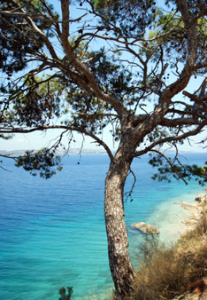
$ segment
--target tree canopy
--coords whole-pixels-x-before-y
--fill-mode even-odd
[[[139,143],[142,152],[138,151],[135,155],[139,155],[165,142],[177,144],[187,137],[195,134],[202,129],[201,121],[205,119],[205,98],[205,81],[200,89],[191,94],[184,90],[191,76],[205,76],[206,66],[206,31],[205,2],[187,1],[188,9],[182,5],[183,13],[177,1],[165,1],[170,6],[169,12],[164,13],[157,7],[155,1],[129,1],[128,3],[120,1],[86,1],[76,4],[79,10],[83,11],[83,15],[76,20],[70,19],[69,9],[63,11],[62,18],[53,10],[52,6],[43,1],[2,1],[1,16],[1,35],[2,71],[6,73],[8,77],[1,87],[2,94],[1,99],[2,109],[1,114],[2,134],[21,131],[38,129],[45,130],[50,127],[52,118],[57,117],[61,120],[59,126],[66,130],[75,130],[94,137],[109,123],[115,123],[115,129],[114,136],[117,141],[120,137],[121,125],[119,114],[126,111],[135,116],[133,121],[135,126],[144,122],[152,115],[153,110],[158,111],[161,104],[159,100],[168,92],[171,98],[183,91],[185,98],[180,101],[170,101],[162,122],[158,122],[149,132],[144,135],[144,139]],[[12,74],[23,69],[27,70],[14,80],[10,80]],[[93,50],[92,44],[94,40],[103,43],[99,49]],[[70,34],[70,27],[77,22],[76,36]],[[196,38],[191,35],[193,19],[196,24]],[[58,40],[60,49],[56,49],[54,45]],[[87,16],[94,17],[93,22],[87,20]],[[62,1],[62,9],[69,4]],[[65,113],[64,122],[60,119]]]
[[[25,157],[15,158],[18,166],[23,166],[34,174],[33,170],[40,171],[41,176],[50,177],[50,167],[56,166],[55,153],[60,146],[63,136],[68,134],[68,146],[72,138],[72,133],[77,132],[90,137],[99,145],[103,146],[112,161],[106,179],[105,204],[105,215],[109,249],[109,260],[116,291],[121,299],[128,290],[134,275],[128,254],[128,243],[126,226],[124,222],[123,191],[124,185],[132,160],[147,153],[156,155],[151,162],[155,167],[162,163],[163,157],[170,167],[160,168],[162,179],[162,172],[173,172],[176,178],[180,178],[187,173],[199,176],[198,170],[187,168],[180,163],[178,156],[179,144],[204,130],[207,123],[207,96],[206,92],[207,76],[207,5],[205,0],[165,0],[165,11],[154,0],[108,0],[87,0],[72,2],[65,0],[60,1],[60,16],[46,0],[8,0],[1,2],[0,11],[1,41],[0,45],[2,56],[0,66],[5,79],[1,82],[0,138],[8,138],[14,134],[48,130],[56,128],[60,130],[60,136],[51,148],[38,153],[27,152]],[[120,143],[114,156],[109,146],[101,139],[101,134],[108,125],[113,126],[112,137]],[[170,161],[162,151],[163,144],[174,148],[176,153],[174,160]],[[79,15],[74,18],[72,12],[76,9]],[[205,170],[200,170],[204,180],[206,176]],[[192,78],[196,79],[191,87]]]

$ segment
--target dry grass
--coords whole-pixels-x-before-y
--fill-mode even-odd
[[[160,243],[156,238],[150,237],[146,239],[139,252],[138,261],[140,266],[138,271],[136,273],[137,277],[134,283],[132,294],[127,298],[130,300],[154,300],[173,299],[183,293],[193,290],[195,286],[199,286],[205,287],[203,278],[207,276],[207,237],[206,233],[207,225],[207,221],[206,206],[203,210],[203,215],[195,229],[187,232],[186,235],[182,236],[177,244],[169,248]]]

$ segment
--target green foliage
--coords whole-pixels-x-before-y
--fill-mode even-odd
[[[165,180],[169,182],[171,182],[172,177],[173,178],[177,180],[182,180],[182,179],[190,181],[192,179],[196,180],[199,184],[203,186],[207,181],[207,162],[205,162],[203,166],[191,165],[185,165],[180,162],[178,158],[173,159],[169,157],[168,156],[169,164],[168,162],[165,158],[160,155],[159,155],[152,157],[149,162],[152,166],[158,169],[158,173],[154,174],[153,178],[151,179],[161,181]]]
[[[152,51],[157,44],[162,44],[165,51],[165,57],[163,61],[168,62],[171,58],[173,53],[176,57],[177,62],[185,62],[188,53],[187,50],[187,32],[183,21],[181,15],[178,11],[177,2],[175,1],[165,1],[169,4],[170,2],[172,11],[168,13],[156,7],[155,16],[153,22],[150,24],[147,38],[150,40],[146,43],[144,40],[142,43],[143,47],[139,51],[140,55],[144,55],[147,57],[149,57]],[[198,18],[197,22],[198,38],[198,45],[201,50],[198,54],[199,54],[199,59],[202,59],[205,54],[206,56],[206,46],[207,24],[207,20],[204,18]],[[151,62],[155,62],[159,59],[160,52],[158,49],[151,58]],[[195,13],[202,16],[202,13],[195,2],[192,7],[196,8],[196,12],[192,12],[192,17]],[[171,64],[171,68],[176,68],[176,63]],[[190,7],[192,4],[190,2]]]
[[[61,300],[70,300],[73,292],[73,288],[71,287],[67,287],[68,291],[68,294],[66,294],[66,290],[63,286],[61,289],[60,287],[59,294],[62,296],[58,299]]]
[[[60,113],[60,104],[62,92],[61,86],[59,80],[53,79],[49,80],[50,76],[41,75],[43,76],[39,78],[36,76],[28,76],[25,81],[20,94],[18,90],[18,95],[13,101],[13,109],[8,112],[5,112],[5,114],[10,113],[10,117],[12,121],[19,125],[25,125],[29,127],[49,125],[49,120],[55,117],[59,117]],[[26,87],[26,91],[24,91],[24,87]],[[7,114],[7,119],[9,115]]]
[[[187,0],[187,3],[189,11],[191,15],[192,16],[194,17],[198,15],[201,11],[206,9],[206,1],[204,0],[199,0],[199,2],[197,1],[193,0]],[[179,9],[179,6],[177,1],[175,0],[165,0],[165,4],[169,5],[173,5],[176,9]],[[199,5],[197,4],[199,3]]]
[[[14,17],[9,16],[2,14],[0,18],[0,29],[1,27],[0,36],[1,37],[0,50],[1,54],[0,67],[7,75],[9,80],[14,72],[22,71],[27,65],[28,57],[28,53],[37,53],[40,49],[44,47],[44,42],[43,38],[38,35],[31,27],[27,26],[23,18],[18,16]],[[22,0],[14,1],[10,0],[6,0],[1,3],[1,11],[16,10],[19,4],[22,8],[21,13],[31,13],[39,15],[39,21],[37,17],[34,21],[36,26],[45,32],[46,36],[53,37],[53,32],[51,31],[51,27],[52,23],[48,20],[48,21],[41,22],[41,16],[40,11],[47,15],[48,12],[44,5],[45,1],[34,0],[32,1]],[[53,12],[53,18],[58,20],[59,16],[57,13]],[[52,5],[48,5],[49,9],[53,11]]]
[[[15,158],[16,162],[15,166],[18,167],[22,167],[32,175],[35,176],[39,173],[40,177],[47,179],[56,174],[56,170],[60,171],[62,170],[62,166],[60,164],[61,160],[60,156],[56,156],[52,153],[50,153],[48,149],[43,149],[37,152],[31,151],[26,151],[25,156],[21,156],[16,159]]]
[[[1,11],[12,11],[24,12],[31,17],[33,25],[24,17],[17,16],[11,17],[2,13],[0,22],[2,40],[1,47],[3,55],[0,65],[4,74],[8,75],[6,82],[1,85],[0,106],[1,104],[0,123],[2,129],[7,128],[9,136],[15,126],[24,130],[47,130],[57,124],[66,132],[75,131],[91,136],[102,134],[105,127],[111,123],[113,140],[118,141],[127,133],[135,131],[137,126],[153,116],[152,102],[155,110],[160,104],[160,94],[169,87],[170,72],[179,79],[181,66],[186,64],[188,52],[188,36],[184,21],[177,5],[177,1],[165,1],[169,8],[167,12],[160,9],[156,1],[134,0],[109,0],[78,1],[75,5],[90,17],[94,16],[93,22],[83,19],[77,19],[77,31],[71,30],[74,20],[69,19],[69,34],[68,39],[72,54],[72,60],[62,40],[61,26],[58,21],[59,17],[51,5],[44,0],[7,0],[2,3]],[[162,140],[174,137],[189,130],[188,124],[170,125],[165,127],[160,122],[151,127],[138,141],[137,148],[147,149],[152,144],[162,146]],[[169,98],[168,111],[160,118],[165,118],[169,121],[173,120],[190,119],[195,126],[205,118],[206,113],[203,104],[199,105],[196,116],[192,117],[195,110],[194,103],[188,104],[184,99],[182,108]],[[196,7],[193,1],[187,0],[192,17],[199,12],[197,20],[198,44],[198,62],[205,58],[206,52],[207,19],[202,14],[203,1]],[[170,173],[176,177],[184,172],[179,165],[172,167],[159,168],[160,175],[154,175],[158,180],[171,179],[164,173]],[[20,77],[16,80],[10,80],[13,73],[21,71],[28,65],[29,72],[20,72]],[[123,114],[124,110],[129,122],[129,128],[123,131]],[[185,172],[198,179],[197,170],[192,170],[186,167]],[[95,50],[92,43],[102,40],[103,44]],[[180,139],[173,142],[175,146],[184,142]],[[199,72],[205,73],[206,68],[202,68]],[[3,131],[0,137],[7,138]],[[35,25],[42,33],[41,35],[38,30],[34,30]],[[129,58],[123,55],[124,51],[128,54]],[[167,68],[169,63],[172,69]],[[178,91],[181,87],[173,89]],[[22,7],[17,9],[18,5]]]
[[[95,0],[92,3],[99,14],[101,14],[103,18],[100,22],[99,28],[103,28],[106,32],[106,36],[110,30],[114,30],[114,35],[117,37],[121,35],[128,37],[132,37],[134,36],[139,37],[143,37],[145,33],[146,28],[152,24],[156,17],[156,1],[152,0],[148,1],[139,1],[129,0],[125,1],[121,0],[113,1],[114,0],[109,1]],[[104,20],[107,20],[109,26],[104,26]],[[116,26],[117,29],[114,28],[113,25]]]

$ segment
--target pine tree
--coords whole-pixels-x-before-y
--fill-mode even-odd
[[[117,296],[122,300],[130,291],[135,274],[128,254],[128,238],[125,220],[123,193],[125,182],[134,158],[149,153],[154,155],[151,161],[151,165],[158,166],[166,160],[168,167],[160,168],[160,179],[165,179],[167,173],[173,173],[176,178],[185,178],[186,171],[190,175],[202,175],[205,181],[205,171],[187,168],[184,170],[178,159],[178,147],[185,140],[200,133],[207,124],[206,72],[207,68],[207,5],[205,0],[176,0],[166,1],[166,11],[162,11],[153,0],[104,1],[86,0],[72,3],[68,0],[61,0],[61,16],[56,13],[51,5],[44,0],[1,0],[0,10],[1,42],[1,59],[0,66],[7,79],[5,84],[1,85],[0,137],[7,138],[14,134],[59,129],[61,133],[56,143],[50,148],[36,153],[28,151],[24,157],[15,158],[17,166],[22,166],[33,174],[39,171],[41,176],[48,178],[52,175],[59,158],[54,155],[61,143],[63,136],[69,133],[77,132],[90,137],[105,149],[110,158],[110,164],[105,183],[105,218],[108,241],[109,262]],[[111,123],[114,127],[113,138],[120,143],[114,156],[107,144],[98,135]],[[169,160],[162,151],[162,146],[166,144],[175,148],[176,154],[174,160]],[[196,76],[203,79],[202,85],[195,86],[193,94],[188,91],[190,80]],[[83,14],[77,20],[70,16],[71,4],[82,10]],[[97,41],[102,45],[99,49],[93,50],[92,41]],[[73,35],[70,27],[77,23],[77,36]],[[53,125],[52,118],[59,118],[59,125]]]

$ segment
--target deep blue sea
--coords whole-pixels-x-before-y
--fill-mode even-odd
[[[108,155],[82,155],[80,164],[78,164],[79,156],[73,155],[63,158],[63,170],[48,180],[32,176],[27,172],[19,168],[14,167],[11,160],[5,160],[2,166],[12,172],[0,170],[0,291],[1,299],[12,300],[21,300],[25,299],[34,300],[40,299],[49,300],[56,300],[60,298],[58,292],[60,287],[72,286],[74,290],[73,299],[104,299],[113,287],[109,269],[107,250],[107,243],[104,220],[104,181],[109,165]],[[166,182],[154,182],[151,177],[155,171],[147,162],[149,157],[134,160],[132,168],[138,178],[133,193],[133,203],[129,200],[125,203],[126,217],[126,223],[128,228],[130,245],[130,254],[136,266],[135,254],[142,235],[129,225],[135,222],[147,222],[156,226],[160,229],[160,239],[167,241],[176,241],[182,231],[182,220],[189,215],[188,211],[173,203],[177,201],[186,201],[193,202],[197,193],[204,192],[202,187],[193,181],[187,186],[182,182],[174,182],[170,184]],[[207,154],[186,154],[187,162],[196,163],[202,165],[207,159]],[[129,175],[125,191],[130,190],[133,178]]]

